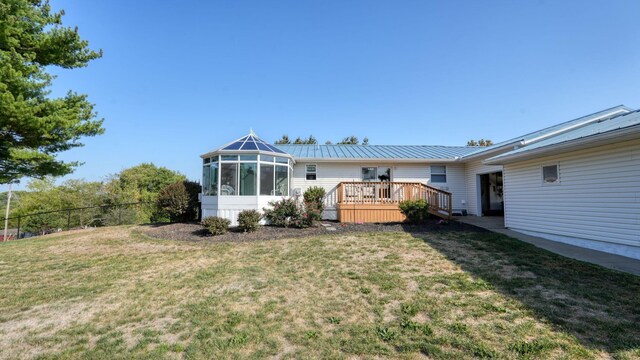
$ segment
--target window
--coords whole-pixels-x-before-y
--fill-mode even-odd
[[[238,178],[237,174],[238,164],[236,163],[221,163],[221,178],[220,195],[237,195],[237,182]]]
[[[218,166],[219,166],[217,162],[213,162],[210,166],[210,175],[209,180],[210,178],[209,187],[209,193],[206,195],[216,196],[218,193]]]
[[[257,161],[257,155],[240,155],[240,161]]]
[[[362,181],[378,181],[377,176],[377,168],[373,167],[362,167],[361,169],[362,177]]]
[[[316,180],[317,178],[317,166],[314,164],[309,164],[307,165],[306,166],[306,180]]]
[[[274,162],[274,157],[269,155],[260,155],[260,161],[263,162]]]
[[[220,155],[221,161],[237,161],[238,159],[238,155]]]
[[[269,196],[274,195],[274,166],[270,164],[260,164],[260,195],[267,195]]]
[[[378,181],[384,182],[385,181],[391,181],[391,168],[389,167],[379,167],[377,173],[377,177]]]
[[[240,174],[239,191],[239,195],[253,196],[257,195],[257,163],[240,163]]]
[[[275,195],[280,196],[288,196],[288,186],[289,188],[288,179],[288,167],[286,166],[277,165],[275,171]]]
[[[202,191],[204,196],[213,196],[217,195],[218,163],[216,162],[211,162],[210,164],[203,166]]]
[[[546,184],[550,184],[557,183],[559,182],[558,165],[553,165],[549,166],[543,166],[542,169],[542,173],[543,183]]]
[[[275,160],[278,163],[284,164],[288,164],[288,159],[283,157],[276,157]]]
[[[203,176],[202,187],[202,191],[204,195],[209,195],[210,189],[210,166],[206,165],[208,166],[203,166]]]
[[[446,166],[431,166],[431,182],[434,183],[445,183],[447,182],[446,173]]]

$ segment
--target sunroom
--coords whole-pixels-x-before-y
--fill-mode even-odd
[[[247,135],[211,152],[202,155],[203,163],[202,192],[201,202],[203,218],[209,216],[217,216],[229,219],[233,225],[237,225],[237,214],[243,210],[262,210],[271,201],[290,196],[291,188],[292,170],[294,162],[292,156],[274,146],[263,141],[252,132]]]

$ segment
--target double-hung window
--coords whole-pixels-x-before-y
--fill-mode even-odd
[[[446,171],[446,166],[436,165],[432,165],[431,168],[431,182],[434,183],[445,183],[447,182]]]
[[[316,180],[317,178],[317,165],[313,164],[307,164],[305,167],[306,180]]]

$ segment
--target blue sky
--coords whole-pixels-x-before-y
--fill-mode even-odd
[[[86,162],[68,178],[95,180],[142,162],[151,162],[179,171],[199,181],[200,154],[241,136],[253,128],[264,140],[273,141],[285,133],[292,137],[313,134],[322,142],[350,135],[367,136],[372,144],[419,144],[464,145],[468,139],[489,138],[498,141],[616,105],[640,107],[640,28],[637,24],[639,1],[219,1],[113,1],[52,0],[52,7],[66,10],[65,25],[76,26],[92,48],[104,50],[104,57],[79,70],[52,70],[57,74],[52,95],[61,95],[70,89],[87,94],[104,120],[105,135],[82,140],[87,146],[59,155],[62,159]]]

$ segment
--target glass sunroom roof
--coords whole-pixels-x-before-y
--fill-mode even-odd
[[[249,134],[219,149],[219,151],[244,151],[242,150],[265,151],[283,154],[287,154],[287,153],[270,144],[267,143],[259,138],[253,134]]]

